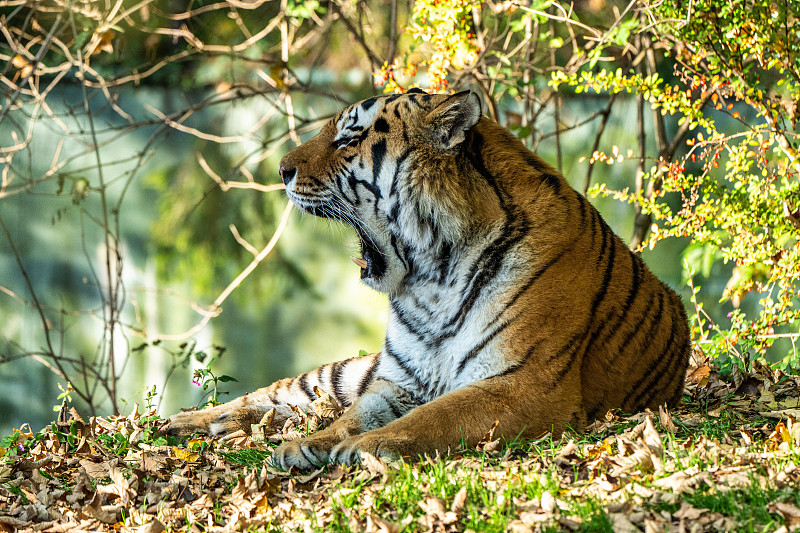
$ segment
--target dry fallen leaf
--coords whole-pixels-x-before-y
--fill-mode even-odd
[[[343,411],[343,409],[335,399],[325,391],[314,385],[313,391],[319,397],[311,402],[310,406],[316,414],[322,418],[337,418]]]
[[[494,433],[496,429],[499,424],[499,420],[495,420],[492,425],[483,437],[476,446],[477,451],[493,452],[499,447],[500,439],[493,440]]]
[[[451,511],[457,514],[461,512],[465,506],[467,495],[467,491],[466,487],[462,487],[456,494],[451,505]]]
[[[363,451],[360,453],[361,465],[364,468],[371,474],[377,476],[381,476],[385,474],[387,469],[387,463],[381,458],[375,456],[368,452]]]
[[[680,509],[674,513],[673,512],[673,517],[686,520],[694,520],[698,518],[708,511],[707,509],[698,509],[694,507],[688,502],[684,501],[681,505]]]
[[[696,369],[687,377],[687,381],[693,382],[703,386],[703,381],[708,379],[711,373],[711,369],[708,364],[703,364]]]
[[[684,471],[678,471],[666,477],[653,481],[653,485],[659,488],[668,489],[678,493],[691,492],[703,481],[708,478],[708,472],[693,472],[689,469]]]
[[[675,433],[677,429],[675,425],[672,420],[667,407],[659,405],[659,421],[662,427],[664,427],[668,432]]]
[[[400,530],[400,526],[383,519],[372,513],[367,516],[366,523],[366,527],[365,529],[366,533],[398,533]]]
[[[777,512],[783,517],[786,522],[786,526],[790,527],[800,526],[800,509],[793,505],[788,503],[775,502],[768,505],[768,510],[771,512]]]
[[[548,491],[544,491],[541,496],[540,501],[540,505],[543,510],[548,513],[552,513],[556,507],[556,501],[553,495]]]

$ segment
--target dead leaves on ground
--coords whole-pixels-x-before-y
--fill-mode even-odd
[[[706,362],[688,373],[687,392],[693,400],[677,410],[623,417],[611,412],[587,429],[587,435],[550,444],[548,436],[534,444],[539,454],[500,445],[491,427],[477,446],[481,454],[454,455],[444,459],[426,457],[410,467],[365,455],[359,468],[332,466],[314,472],[289,475],[272,469],[267,463],[269,445],[327,424],[341,414],[342,408],[322,390],[308,413],[298,410],[271,411],[247,434],[239,434],[222,443],[197,438],[184,446],[155,445],[153,413],[85,420],[75,411],[34,442],[28,429],[21,436],[26,445],[15,454],[0,447],[0,492],[0,531],[124,531],[154,533],[165,531],[231,531],[251,528],[296,531],[347,529],[358,532],[461,531],[500,519],[508,531],[526,532],[552,528],[570,531],[588,527],[576,504],[593,503],[615,531],[717,531],[741,528],[740,518],[690,504],[694,494],[723,494],[756,485],[762,489],[796,491],[800,483],[800,412],[800,379],[761,367],[752,375],[723,378]],[[766,510],[788,530],[800,527],[798,500],[770,501]],[[390,504],[387,494],[404,490],[409,493]],[[413,489],[397,489],[410,476]],[[242,465],[244,453],[252,453],[248,468]],[[434,471],[443,478],[434,482]]]

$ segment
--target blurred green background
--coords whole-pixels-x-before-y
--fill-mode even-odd
[[[0,213],[5,228],[0,240],[0,436],[28,422],[35,432],[55,417],[62,380],[48,351],[70,360],[73,380],[83,365],[105,367],[112,356],[119,379],[118,408],[127,413],[155,387],[154,403],[163,417],[201,401],[205,392],[192,383],[192,370],[207,365],[219,346],[226,350],[211,366],[214,375],[231,375],[239,381],[224,383],[222,401],[330,361],[380,349],[387,315],[385,297],[365,288],[348,256],[357,254],[358,243],[351,228],[294,211],[275,249],[222,305],[222,313],[190,337],[174,339],[203,319],[194,308],[208,306],[254,257],[232,236],[230,224],[258,250],[270,241],[287,201],[283,192],[219,187],[210,173],[237,183],[278,184],[277,161],[298,142],[311,137],[325,120],[347,104],[383,92],[372,83],[381,61],[417,54],[403,28],[412,4],[405,2],[253,2],[246,5],[157,0],[152,2],[19,4],[0,2],[0,11],[14,38],[0,43],[8,99],[0,123],[0,146],[3,150]],[[555,164],[559,142],[563,175],[581,191],[599,122],[585,120],[606,107],[606,97],[590,94],[556,94],[548,87],[549,75],[530,66],[525,83],[530,99],[510,90],[495,90],[498,121],[518,128],[520,116],[539,110],[525,129],[542,158]],[[603,133],[602,150],[636,148],[635,100],[620,94]],[[642,254],[653,271],[688,300],[680,259],[687,242],[671,239]],[[619,190],[632,185],[637,165],[633,159],[612,165],[596,164],[591,180]],[[613,229],[627,241],[633,226],[633,210],[610,198],[591,198]],[[536,20],[540,55],[550,59],[550,47],[569,47],[567,28]],[[79,384],[99,398],[91,407],[72,394],[75,407],[85,415],[113,412],[95,380]],[[575,5],[583,20],[602,21],[618,5],[595,0]],[[720,294],[731,269],[715,263],[702,287],[709,294]],[[105,325],[112,307],[120,312],[112,340]],[[705,309],[719,318],[730,310],[710,299]],[[117,290],[113,306],[108,306],[108,265]],[[54,45],[42,52],[39,71],[32,59],[52,37]],[[475,88],[475,82],[458,78],[452,89]],[[494,35],[511,48],[520,35]],[[553,103],[558,102],[559,137],[554,135]],[[108,264],[106,235],[117,244]],[[487,26],[498,21],[487,9]],[[194,354],[207,353],[202,363]]]

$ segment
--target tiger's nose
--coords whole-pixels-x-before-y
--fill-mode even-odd
[[[282,181],[287,185],[295,178],[296,174],[296,168],[288,168],[282,165],[279,169],[279,171]]]

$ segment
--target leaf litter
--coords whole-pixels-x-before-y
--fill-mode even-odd
[[[289,531],[420,532],[585,530],[630,531],[720,531],[739,530],[800,531],[800,379],[760,365],[749,375],[723,376],[707,361],[687,371],[686,401],[677,409],[623,416],[611,411],[580,434],[565,435],[559,440],[546,435],[532,442],[504,444],[494,437],[494,424],[474,450],[456,450],[449,455],[390,462],[365,453],[359,467],[331,465],[313,472],[281,472],[269,464],[271,446],[329,425],[343,410],[324,390],[307,412],[295,408],[268,412],[250,433],[240,432],[221,441],[199,436],[184,443],[170,443],[158,433],[163,424],[154,411],[85,420],[73,409],[35,435],[27,425],[2,441],[0,448],[0,531],[116,531],[146,533],[256,530]],[[735,512],[736,496],[756,490],[775,499],[759,507],[764,519],[756,523],[752,512]]]

